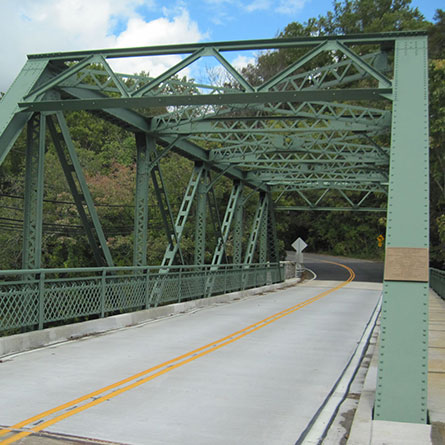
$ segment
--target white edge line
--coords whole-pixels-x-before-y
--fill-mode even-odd
[[[311,279],[306,282],[310,282],[317,279],[318,278],[316,273],[311,269],[307,268],[304,268],[302,269],[308,271],[312,273],[314,277]]]
[[[340,404],[344,401],[349,390],[350,386],[361,363],[363,356],[368,345],[381,309],[382,299],[381,295],[356,348],[339,379],[336,383],[323,403],[320,410],[318,411],[296,443],[296,445],[317,445],[321,443],[337,413]]]

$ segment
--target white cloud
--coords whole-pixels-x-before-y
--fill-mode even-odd
[[[302,10],[307,0],[280,0],[280,3],[276,11],[282,14],[294,14]]]
[[[145,20],[137,11],[141,5],[147,10],[155,8],[155,0],[19,0],[0,0],[0,11],[2,35],[9,39],[0,46],[0,57],[5,61],[0,72],[0,90],[5,92],[26,60],[26,54],[87,49],[133,46],[148,46],[164,44],[196,42],[206,37],[199,29],[198,25],[190,17],[186,9],[179,3],[180,9],[164,10],[165,16],[151,21]],[[125,71],[132,73],[142,69],[157,74],[179,61],[180,57],[172,56],[159,61],[144,64],[142,59],[128,61],[127,65],[122,61],[116,61],[116,66]],[[114,36],[113,31],[118,23],[121,33]]]
[[[270,9],[271,5],[271,1],[269,0],[256,0],[246,6],[245,8],[248,12],[252,12],[260,10],[265,10]]]
[[[205,0],[205,4],[206,3],[214,5],[219,5],[227,3],[227,4],[231,4],[235,2],[235,0]]]
[[[280,0],[278,6],[273,10],[276,12],[282,14],[294,14],[299,11],[302,10],[307,0]],[[268,0],[255,0],[245,6],[245,10],[249,12],[271,10],[275,2]]]
[[[181,14],[170,19],[163,17],[146,23],[142,18],[138,17],[133,18],[128,21],[127,29],[116,38],[115,47],[151,46],[180,43],[190,43],[200,41],[206,36],[200,32],[196,23],[191,20],[187,11],[183,9]],[[173,55],[159,57],[122,59],[113,62],[113,66],[116,70],[131,73],[129,74],[145,71],[155,76],[160,74],[170,67],[180,62],[182,57]]]
[[[255,58],[242,55],[238,55],[231,63],[239,72],[243,69],[242,68],[246,67],[250,64],[255,64]]]

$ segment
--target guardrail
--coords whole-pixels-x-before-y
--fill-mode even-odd
[[[430,286],[441,298],[445,299],[445,271],[433,268],[430,268]]]
[[[64,324],[144,309],[155,306],[207,297],[211,295],[226,293],[284,281],[284,269],[280,264],[267,264],[206,266],[165,266],[57,269],[19,270],[0,271],[0,335],[8,335],[25,330],[42,329],[47,326]]]

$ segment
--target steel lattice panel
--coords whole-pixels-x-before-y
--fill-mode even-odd
[[[106,279],[105,290],[105,312],[112,312],[117,310],[124,311],[129,309],[138,308],[145,306],[146,300],[146,278],[143,276],[135,276],[131,277],[111,277]]]
[[[38,324],[39,302],[39,294],[38,283],[34,284],[21,284],[9,285],[7,284],[0,287],[0,330],[14,329]]]
[[[44,322],[50,322],[70,319],[78,317],[100,314],[101,287],[100,280],[93,278],[80,281],[74,281],[49,283],[46,287],[44,293]]]

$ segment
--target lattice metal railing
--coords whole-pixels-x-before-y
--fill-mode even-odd
[[[21,270],[17,271],[0,271],[0,333],[9,334],[23,330],[41,329],[55,323],[61,324],[149,308],[153,304],[169,304],[194,299],[204,298],[208,292],[205,284],[213,280],[212,295],[221,294],[284,281],[283,265],[269,263],[265,264],[239,265],[205,266],[137,267]],[[152,298],[154,289],[162,290],[156,301]]]
[[[445,299],[445,271],[433,268],[430,268],[430,287],[440,296],[444,299]]]

